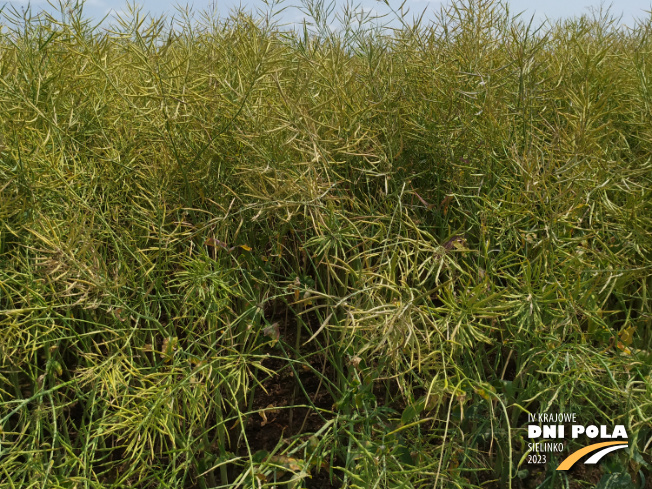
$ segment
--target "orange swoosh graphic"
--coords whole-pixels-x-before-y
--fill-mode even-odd
[[[571,468],[579,459],[588,454],[601,448],[620,444],[625,445],[628,443],[625,441],[615,441],[611,442],[604,442],[590,445],[579,450],[571,454],[560,464],[556,470],[567,470]]]

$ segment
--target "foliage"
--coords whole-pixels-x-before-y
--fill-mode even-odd
[[[0,487],[271,487],[282,482],[294,487],[525,487],[586,486],[581,476],[538,472],[525,466],[527,412],[575,412],[579,419],[626,425],[631,446],[618,471],[605,474],[600,485],[641,484],[648,478],[652,412],[652,277],[652,17],[627,30],[606,12],[536,27],[501,4],[480,0],[452,3],[431,24],[394,11],[393,29],[351,7],[338,12],[318,0],[301,4],[309,20],[299,30],[281,26],[273,10],[266,17],[235,10],[229,17],[184,13],[173,23],[131,9],[105,30],[83,15],[83,4],[62,4],[60,15],[4,8],[0,31]],[[283,427],[272,443],[259,437],[275,424]],[[275,384],[282,394],[265,403]]]

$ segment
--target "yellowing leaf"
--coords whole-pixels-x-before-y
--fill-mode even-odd
[[[52,369],[53,369],[56,375],[56,376],[60,377],[61,376],[63,372],[61,364],[57,361],[52,361],[51,366],[52,364]]]
[[[633,325],[628,327],[624,328],[619,332],[620,341],[624,344],[628,346],[632,343],[633,339],[633,335],[636,329]]]
[[[177,348],[178,344],[178,337],[169,337],[164,339],[162,348],[161,357],[167,363],[171,361]]]
[[[630,349],[621,342],[618,342],[617,344],[617,348],[620,349],[622,354],[627,355],[631,355],[632,353]]]
[[[476,389],[475,392],[481,397],[486,400],[491,400],[491,398],[484,389]]]
[[[296,459],[291,457],[281,456],[273,456],[270,458],[270,462],[281,466],[289,471],[298,472],[302,470],[303,460]]]

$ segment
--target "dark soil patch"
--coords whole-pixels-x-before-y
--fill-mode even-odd
[[[328,470],[322,470],[316,474],[306,481],[306,485],[307,489],[333,489],[340,488],[342,484],[341,480],[335,475],[333,475],[332,480]]]
[[[253,404],[254,415],[249,416],[245,432],[252,450],[261,450],[272,451],[282,439],[305,433],[316,433],[328,418],[324,413],[320,413],[313,407],[330,410],[334,401],[317,375],[307,365],[302,368],[295,363],[293,371],[290,361],[279,358],[271,358],[265,362],[265,367],[275,371],[277,374],[263,382],[262,387],[257,387]],[[321,365],[311,364],[313,369],[321,371]]]
[[[320,430],[331,417],[330,412],[335,402],[324,384],[323,378],[332,378],[333,374],[322,355],[315,351],[316,343],[309,344],[302,348],[303,362],[294,362],[291,344],[295,345],[296,326],[290,320],[289,324],[280,326],[280,344],[270,347],[264,352],[270,355],[263,363],[266,368],[276,373],[255,387],[251,413],[247,417],[245,433],[249,447],[252,453],[263,451],[279,456],[284,453],[290,439],[299,436],[306,439]],[[304,482],[308,488],[317,488],[332,489],[341,487],[341,480],[327,467],[322,466],[319,470],[313,467],[308,478]],[[247,448],[242,444],[237,448],[238,455],[247,456]],[[231,437],[237,439],[241,427],[235,427]],[[298,459],[305,456],[301,453],[293,457]],[[278,314],[277,318],[284,322],[281,318],[285,314]],[[289,473],[281,479],[290,478]],[[291,358],[284,358],[287,354]]]

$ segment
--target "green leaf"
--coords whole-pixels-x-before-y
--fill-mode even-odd
[[[257,464],[261,463],[266,459],[269,454],[270,453],[265,450],[260,450],[256,452],[255,452],[252,457],[252,461]]]
[[[405,446],[405,445],[401,443],[395,449],[394,453],[397,458],[403,465],[407,466],[414,467],[415,464],[410,449]]]
[[[609,474],[605,474],[599,482],[596,487],[596,489],[636,489],[631,477],[628,473],[613,473]]]
[[[407,406],[403,412],[401,418],[401,424],[403,425],[408,424],[421,414],[425,407],[425,399],[421,398],[413,404]]]

